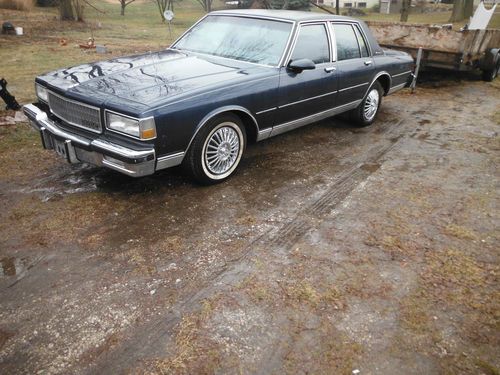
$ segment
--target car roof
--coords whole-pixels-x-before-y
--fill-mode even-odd
[[[208,13],[212,15],[222,15],[247,16],[267,18],[272,18],[299,22],[303,21],[326,20],[359,21],[349,17],[335,15],[316,12],[285,10],[252,9],[233,9],[231,10],[222,10]]]

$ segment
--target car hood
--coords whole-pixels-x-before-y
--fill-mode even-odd
[[[269,74],[273,69],[243,62],[220,58],[199,56],[174,50],[165,50],[159,52],[120,58],[82,65],[49,73],[38,77],[36,81],[70,97],[83,100],[98,105],[103,105],[110,103],[117,105],[126,100],[128,104],[136,103],[136,108],[146,109],[186,96],[226,84],[230,81],[244,81],[254,78],[258,75]]]

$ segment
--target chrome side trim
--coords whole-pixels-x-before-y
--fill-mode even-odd
[[[196,136],[203,126],[210,120],[216,116],[220,114],[225,112],[236,111],[243,112],[248,115],[249,115],[253,122],[257,133],[259,132],[258,122],[255,118],[251,113],[251,112],[243,107],[237,106],[225,106],[212,111],[208,114],[201,120],[196,129],[196,130],[190,140],[186,150],[190,150],[189,149]]]
[[[327,93],[312,97],[289,103],[279,106],[279,108],[283,108],[297,104],[305,102],[311,100],[327,96],[332,95],[337,93],[339,91],[334,91]]]
[[[141,177],[153,174],[155,170],[154,169],[154,165],[155,161],[153,160],[147,161],[140,164],[131,164],[127,163],[119,164],[105,158],[103,158],[101,163],[103,167],[104,166],[122,173],[132,177]]]
[[[405,72],[393,75],[392,74],[392,78],[404,75],[411,73],[412,73],[411,71],[407,71]]]
[[[256,112],[256,115],[258,115],[272,111],[276,110],[279,107],[274,107],[272,108]]]
[[[185,152],[179,152],[177,153],[176,153],[160,157],[158,157],[156,166],[156,170],[159,170],[168,168],[179,165],[181,164],[184,158],[185,154]]]
[[[348,110],[356,108],[361,102],[363,100],[357,100],[325,111],[324,111],[302,118],[278,125],[273,127],[271,132],[270,137],[295,129],[326,118]]]
[[[268,129],[260,130],[259,131],[257,137],[257,142],[258,142],[265,139],[269,138],[271,134],[272,130],[272,128],[266,128]]]
[[[375,81],[379,78],[384,75],[387,75],[389,79],[389,87],[393,86],[392,85],[392,78],[390,74],[386,71],[382,71],[378,73],[377,73],[370,83],[363,97],[363,99],[367,95],[369,90]]]
[[[154,149],[143,150],[143,151],[134,150],[121,146],[105,141],[98,139],[91,142],[92,146],[98,147],[99,148],[119,155],[126,158],[143,159],[148,159],[152,156],[154,160],[155,153]]]
[[[390,89],[387,95],[389,95],[404,88],[406,86],[406,82],[395,86]]]
[[[353,89],[364,86],[369,84],[367,81],[366,83],[360,84],[353,86],[347,87],[339,90],[339,92],[342,92]]]

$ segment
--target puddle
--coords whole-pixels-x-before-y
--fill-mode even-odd
[[[376,163],[366,163],[362,165],[361,168],[362,169],[368,172],[373,173],[377,171],[381,166],[380,164]]]
[[[21,259],[13,257],[5,257],[0,259],[0,277],[9,277],[18,275],[22,273],[26,270],[26,263]]]

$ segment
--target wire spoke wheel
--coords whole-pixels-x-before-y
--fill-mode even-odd
[[[205,143],[204,154],[204,164],[210,173],[216,176],[220,176],[225,174],[233,168],[240,156],[241,141],[240,136],[238,133],[236,124],[228,123],[224,123],[213,131]]]
[[[375,116],[377,112],[380,100],[380,95],[378,90],[374,88],[370,91],[365,100],[364,106],[363,109],[363,114],[367,122],[368,121],[372,121]]]

